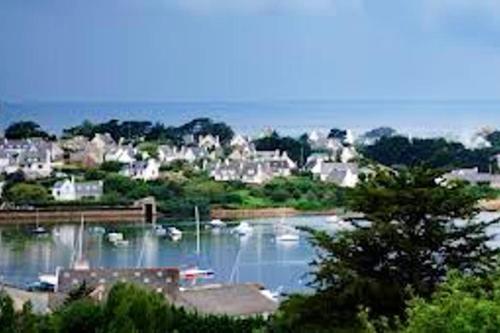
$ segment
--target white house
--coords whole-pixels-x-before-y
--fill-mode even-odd
[[[174,146],[166,145],[160,145],[157,150],[159,162],[163,164],[168,164],[174,161],[179,159],[178,149]]]
[[[149,159],[145,161],[136,161],[128,164],[122,169],[121,174],[125,176],[133,179],[144,180],[146,181],[158,179],[160,172],[159,173],[160,163],[155,159]]]
[[[335,183],[339,186],[344,187],[355,187],[359,181],[359,170],[357,164],[353,163],[348,163],[326,162],[321,159],[320,158],[311,170],[314,176],[318,178],[322,181]]]
[[[211,157],[206,148],[200,147],[187,146],[183,146],[179,148],[173,146],[163,145],[158,148],[158,157],[161,164],[168,164],[174,161],[179,160],[183,160],[192,163],[205,159],[209,159]]]
[[[357,157],[357,153],[354,147],[350,146],[346,146],[348,147],[343,147],[341,152],[340,155],[340,162],[344,163],[348,163],[350,162]]]
[[[67,179],[63,181],[56,182],[52,189],[52,195],[56,201],[72,201],[92,198],[97,200],[101,198],[103,193],[103,182],[101,181],[79,182],[75,182],[74,178],[71,178],[71,180]]]
[[[25,151],[17,155],[16,162],[19,170],[23,172],[26,178],[31,179],[44,178],[50,176],[53,170],[52,165],[50,151],[48,150],[36,149]]]
[[[209,149],[218,148],[221,146],[219,136],[214,136],[210,134],[209,134],[205,136],[200,136],[198,139],[198,146],[202,148]]]
[[[440,178],[448,182],[454,180],[459,180],[467,182],[475,185],[479,185],[484,184],[496,189],[500,189],[500,175],[492,174],[479,171],[479,168],[475,167],[477,168],[461,169],[454,170],[444,175]]]
[[[244,136],[240,134],[237,134],[231,139],[230,144],[231,147],[245,147],[249,145],[251,141]]]
[[[135,149],[130,145],[124,146],[120,145],[112,148],[109,151],[105,153],[104,158],[105,161],[112,161],[121,163],[126,164],[134,162],[136,159],[137,150]]]
[[[273,178],[273,173],[269,165],[265,162],[245,161],[231,161],[227,160],[223,162],[219,161],[212,167],[208,168],[210,176],[214,178],[217,181],[239,181],[250,184],[261,184],[270,180]]]
[[[283,151],[281,154],[279,150],[276,150],[272,151],[256,151],[255,159],[256,161],[265,162],[286,162],[287,167],[291,170],[296,169],[297,167],[296,163],[289,157],[286,151]]]

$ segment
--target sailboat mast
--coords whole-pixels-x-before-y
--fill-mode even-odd
[[[200,240],[200,222],[198,206],[195,206],[195,211],[196,229],[196,251],[197,255],[199,255],[201,251]]]
[[[82,261],[83,257],[83,239],[84,221],[84,216],[82,213],[81,217],[81,221],[79,233],[78,250],[78,254],[77,259],[78,261]]]

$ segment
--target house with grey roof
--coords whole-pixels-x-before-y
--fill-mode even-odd
[[[161,164],[155,159],[151,159],[153,158],[143,161],[135,161],[124,166],[120,173],[124,176],[134,179],[148,181],[158,179],[160,174],[159,169]]]
[[[240,317],[248,317],[260,315],[266,317],[275,312],[279,305],[270,292],[260,285],[251,283],[226,285],[222,284],[211,284],[199,286],[183,287],[180,269],[173,267],[154,267],[152,268],[101,268],[79,269],[64,269],[60,268],[56,270],[56,281],[55,290],[57,295],[63,296],[85,283],[92,291],[89,296],[97,301],[103,301],[114,284],[119,283],[131,283],[140,285],[164,296],[170,303],[183,308],[187,311],[199,313],[205,315],[224,315]]]
[[[175,301],[175,305],[182,307],[189,311],[195,311],[201,314],[210,315],[225,315],[241,317],[248,317],[260,315],[266,317],[274,313],[278,308],[278,304],[263,287],[256,284],[247,283],[231,285],[217,284],[206,285],[187,288],[180,288]]]
[[[26,139],[12,140],[4,138],[5,139],[0,140],[0,151],[11,154],[20,154],[23,152],[33,150],[48,150],[50,155],[51,162],[62,161],[64,152],[58,143],[50,141],[40,138],[32,138]]]
[[[189,163],[193,163],[204,160],[212,159],[212,156],[205,147],[189,146],[184,146],[178,147],[167,145],[163,145],[158,147],[158,158],[161,164],[166,165],[174,161],[186,161]]]
[[[76,182],[74,178],[63,180],[55,183],[52,189],[52,195],[56,201],[73,201],[87,199],[93,199],[97,200],[101,198],[103,194],[103,181],[98,181]]]
[[[217,162],[209,171],[210,176],[214,178],[217,181],[239,181],[251,184],[261,184],[272,179],[273,175],[269,167],[265,163],[253,161],[234,161],[227,160]]]
[[[43,139],[33,138],[34,139],[12,140],[4,139],[0,140],[0,172],[10,174],[21,170],[27,178],[33,179],[47,177],[51,174],[53,165],[57,163],[62,163],[63,153],[62,149],[55,143]]]
[[[359,180],[359,169],[357,163],[349,163],[329,162],[322,159],[318,159],[315,164],[310,170],[313,176],[322,181],[327,182],[331,182],[339,186],[344,187],[355,187]]]
[[[24,174],[26,178],[31,179],[43,178],[51,176],[52,171],[52,165],[50,151],[48,150],[34,148],[34,149],[27,150],[20,153],[16,158],[16,162],[20,169]]]
[[[221,145],[219,136],[214,136],[210,134],[208,134],[204,136],[202,135],[198,137],[198,147],[208,149],[215,149],[220,147]]]
[[[110,161],[117,162],[125,164],[134,162],[136,160],[137,150],[131,145],[119,145],[111,147],[104,155],[104,160],[109,162]]]
[[[455,180],[464,181],[474,185],[487,185],[493,188],[500,188],[500,175],[487,173],[479,171],[479,168],[475,167],[476,168],[461,169],[457,169],[443,175],[441,179],[447,182]]]

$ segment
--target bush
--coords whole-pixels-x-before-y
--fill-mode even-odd
[[[42,186],[37,184],[25,183],[17,183],[7,189],[5,195],[9,200],[14,202],[17,204],[31,204],[42,203],[47,201],[51,198],[46,188]]]
[[[482,277],[463,276],[453,272],[448,279],[428,301],[421,298],[414,299],[410,304],[408,311],[408,323],[403,332],[408,333],[418,333],[422,332],[435,333],[497,332],[500,326],[500,278],[498,274]]]

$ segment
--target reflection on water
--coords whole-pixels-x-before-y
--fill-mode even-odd
[[[272,289],[282,288],[286,292],[306,289],[308,266],[314,255],[314,251],[308,243],[306,235],[302,234],[298,242],[276,242],[273,224],[279,219],[263,219],[250,222],[254,229],[252,234],[242,237],[226,232],[217,233],[202,228],[201,241],[201,256],[196,256],[196,238],[194,225],[187,223],[178,224],[178,228],[184,231],[180,241],[173,241],[166,237],[156,236],[151,225],[136,224],[130,225],[101,225],[109,232],[121,232],[129,243],[127,247],[117,247],[110,243],[103,234],[91,231],[91,226],[86,230],[84,240],[84,255],[92,267],[152,267],[165,266],[188,267],[195,264],[202,268],[212,268],[217,275],[212,282],[258,282]],[[47,236],[35,236],[30,234],[31,227],[22,226],[0,227],[0,278],[9,283],[22,284],[33,281],[41,273],[54,273],[57,266],[68,267],[74,259],[79,230],[79,225],[59,225],[49,228],[50,232]],[[327,222],[325,217],[296,217],[287,219],[287,223],[296,226],[305,225],[319,229],[332,230],[332,224]],[[499,214],[481,214],[483,219],[492,219]],[[488,232],[495,233],[500,232],[500,227],[494,225]],[[497,246],[500,240],[496,239],[492,245]]]
[[[169,266],[186,267],[197,265],[201,268],[212,268],[216,273],[215,282],[243,282],[257,282],[274,289],[281,287],[286,291],[304,289],[308,265],[314,253],[304,234],[298,242],[276,242],[273,224],[278,219],[266,219],[250,222],[254,229],[253,233],[244,237],[240,237],[225,231],[219,233],[206,229],[202,229],[201,240],[201,256],[196,255],[196,237],[194,225],[187,223],[178,224],[183,233],[182,240],[173,241],[167,237],[156,236],[151,225],[138,224],[124,225],[101,225],[109,232],[121,232],[129,243],[127,247],[117,247],[108,241],[105,235],[93,231],[95,224],[87,227],[84,239],[84,255],[93,267],[146,267]],[[47,236],[30,235],[31,226],[0,227],[0,275],[7,283],[22,284],[35,280],[40,273],[54,273],[57,266],[68,267],[74,258],[78,240],[79,226],[70,224],[47,227],[50,232]],[[287,223],[294,225],[307,225],[319,228],[329,228],[324,217],[298,217],[288,219]]]

